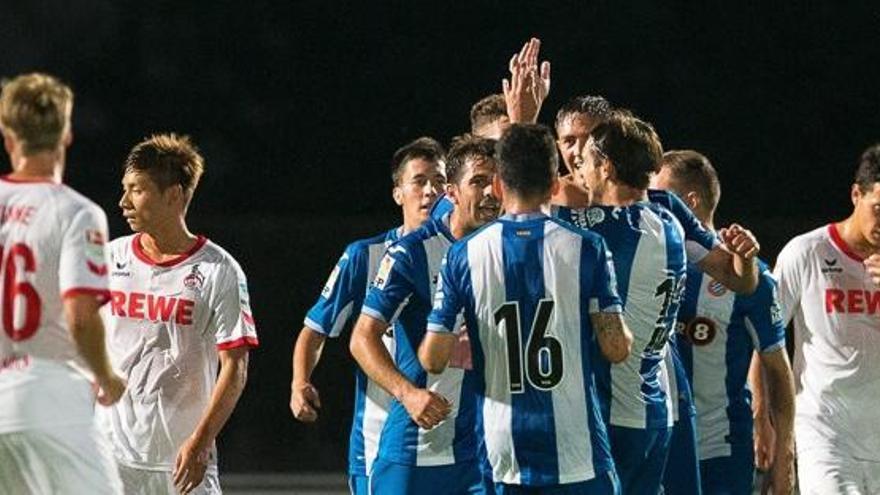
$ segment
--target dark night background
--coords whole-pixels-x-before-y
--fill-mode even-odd
[[[764,5],[684,6],[676,2],[456,2],[454,6],[433,2],[252,1],[248,2],[80,0],[76,2],[0,0],[0,77],[37,69],[54,73],[73,86],[75,142],[68,156],[67,182],[106,208],[114,237],[128,233],[118,214],[120,165],[132,145],[151,132],[171,130],[191,134],[206,156],[207,172],[190,213],[190,226],[231,251],[248,275],[262,346],[252,353],[248,388],[221,438],[221,467],[225,472],[344,470],[353,386],[346,339],[328,344],[314,378],[323,398],[322,418],[315,426],[296,423],[288,410],[291,347],[304,317],[345,243],[395,226],[400,217],[391,199],[388,163],[394,149],[419,135],[432,135],[444,142],[469,128],[468,110],[478,98],[500,90],[508,59],[530,35],[543,39],[542,58],[553,62],[552,89],[540,119],[550,125],[559,105],[573,94],[601,94],[655,123],[667,149],[689,147],[705,152],[718,168],[723,187],[719,224],[736,220],[752,228],[763,242],[763,257],[771,261],[788,238],[850,212],[849,187],[859,153],[879,138],[877,77],[880,73],[879,6],[870,2],[846,8],[819,1],[773,8]]]

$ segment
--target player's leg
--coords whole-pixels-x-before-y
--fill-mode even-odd
[[[700,463],[697,448],[696,418],[692,415],[683,415],[674,423],[670,444],[669,455],[665,471],[663,484],[665,495],[701,495]]]
[[[863,490],[864,479],[862,475],[859,463],[854,459],[831,449],[820,448],[798,449],[798,483],[801,495],[867,495]]]
[[[753,446],[749,444],[732,445],[732,451],[730,456],[718,457],[704,460],[700,462],[700,467],[702,479],[702,489],[704,495],[748,495],[752,493],[753,480],[755,468]]]
[[[622,493],[656,493],[660,491],[665,467],[668,455],[672,428],[636,429],[611,425],[609,429],[609,435],[612,451],[612,456],[616,466]]]

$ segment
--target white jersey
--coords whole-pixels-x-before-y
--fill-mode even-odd
[[[256,346],[258,342],[250,307],[245,277],[237,262],[220,247],[200,236],[190,251],[172,260],[161,263],[154,262],[143,252],[139,234],[116,239],[110,243],[111,261],[110,285],[111,301],[107,308],[108,347],[113,364],[128,380],[128,388],[118,404],[109,409],[102,419],[109,432],[117,461],[133,468],[172,471],[178,448],[193,432],[208,405],[218,374],[218,351],[244,346]],[[212,447],[209,470],[216,471],[216,449]]]
[[[0,180],[0,292],[2,304],[0,314],[0,433],[70,425],[91,425],[94,420],[94,397],[90,385],[91,377],[77,351],[69,331],[63,310],[63,299],[74,294],[91,294],[107,300],[106,216],[100,207],[67,186],[46,181],[22,183],[3,176]]]
[[[795,330],[795,350],[794,371],[797,386],[795,432],[799,452],[812,449],[837,449],[856,459],[880,461],[880,432],[877,428],[877,411],[880,390],[880,290],[869,279],[861,259],[842,240],[835,225],[831,224],[797,237],[790,241],[779,255],[775,271],[779,284],[779,295],[786,323],[793,318]]]

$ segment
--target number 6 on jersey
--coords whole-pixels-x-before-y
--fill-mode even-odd
[[[528,339],[524,356],[521,342],[519,302],[509,301],[499,306],[494,313],[494,319],[496,326],[504,325],[505,338],[507,347],[510,393],[522,393],[524,389],[524,376],[523,359],[526,363],[525,376],[534,388],[544,391],[552,390],[560,383],[563,376],[563,351],[560,341],[546,333],[555,302],[550,299],[543,299],[538,302]]]

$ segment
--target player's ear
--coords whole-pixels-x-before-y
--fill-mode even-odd
[[[455,184],[451,182],[447,182],[445,185],[445,191],[446,195],[454,205],[459,205],[458,190],[455,186]]]
[[[392,191],[392,196],[394,201],[398,206],[402,206],[403,204],[403,193],[402,189],[398,186],[395,186]]]
[[[499,201],[503,201],[504,193],[504,189],[503,184],[500,178],[500,174],[496,173],[493,177],[492,182],[492,190],[493,194]]]
[[[698,208],[700,201],[698,194],[694,191],[690,191],[685,194],[683,199],[690,209],[694,211]]]
[[[72,128],[69,125],[67,130],[64,134],[62,138],[62,143],[65,148],[69,147],[73,142],[74,137]]]
[[[862,196],[862,192],[860,187],[858,183],[853,183],[851,191],[851,199],[854,206],[857,205]]]

